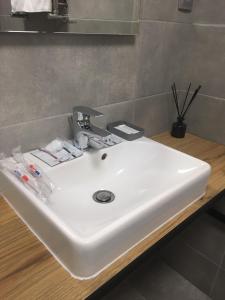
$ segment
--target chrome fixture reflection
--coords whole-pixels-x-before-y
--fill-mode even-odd
[[[105,143],[104,138],[105,138],[111,134],[108,131],[95,126],[91,123],[91,117],[101,117],[104,115],[103,114],[91,108],[83,106],[78,106],[73,108],[73,115],[69,118],[69,122],[72,129],[75,147],[76,145],[79,149],[84,150],[88,148],[89,146],[95,149],[100,149],[104,147],[105,147]]]

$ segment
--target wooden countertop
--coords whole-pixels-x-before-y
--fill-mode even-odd
[[[210,178],[207,193],[204,197],[175,217],[136,246],[97,277],[91,280],[81,281],[72,278],[56,261],[47,250],[27,228],[15,214],[13,210],[5,203],[3,199],[0,199],[0,299],[26,300],[39,299],[47,300],[48,299],[79,300],[84,299],[119,272],[147,249],[153,245],[168,233],[200,208],[221,191],[225,189],[225,146],[214,143],[189,134],[183,139],[178,139],[172,138],[168,133],[164,133],[152,138],[155,140],[191,155],[206,161],[212,165],[212,174]]]

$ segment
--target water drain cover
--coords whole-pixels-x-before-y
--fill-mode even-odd
[[[95,192],[93,196],[93,198],[96,202],[101,203],[108,203],[112,202],[115,198],[115,196],[112,192],[105,190],[100,190],[96,192]]]

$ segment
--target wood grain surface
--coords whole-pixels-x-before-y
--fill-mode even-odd
[[[212,165],[212,173],[209,182],[206,195],[194,204],[190,206],[148,237],[125,255],[119,259],[97,277],[93,279],[84,281],[77,280],[71,277],[57,262],[40,242],[27,228],[1,197],[0,199],[0,299],[26,300],[39,299],[47,300],[48,299],[79,300],[84,299],[119,272],[146,250],[149,248],[209,201],[221,191],[225,189],[225,146],[217,144],[195,136],[188,134],[185,139],[178,139],[172,138],[168,133],[164,133],[152,138],[155,140],[186,153],[206,161]]]

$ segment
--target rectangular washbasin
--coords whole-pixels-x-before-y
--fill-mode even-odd
[[[28,153],[24,156],[31,161],[38,164],[48,175],[57,187],[47,203],[44,203],[28,190],[15,178],[5,171],[0,172],[0,191],[8,202],[34,233],[45,245],[58,261],[75,277],[81,279],[87,279],[95,276],[114,261],[156,229],[189,205],[200,198],[205,194],[206,187],[211,168],[207,163],[146,138],[142,138],[132,142],[124,142],[118,145],[98,151],[89,151],[79,158],[54,167],[49,167]],[[108,194],[99,194],[96,200],[107,201],[102,203],[93,200],[93,195],[98,191],[109,190],[115,196],[114,200],[108,198]]]

